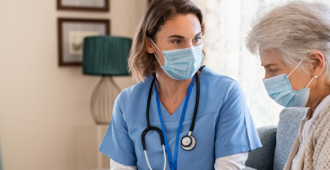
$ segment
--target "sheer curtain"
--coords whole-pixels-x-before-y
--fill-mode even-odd
[[[290,1],[291,0],[191,0],[202,9],[206,26],[206,32],[203,38],[204,44],[204,49],[206,53],[205,64],[217,72],[221,74],[229,76],[238,81],[241,85],[245,95],[247,103],[249,107],[255,123],[257,127],[268,125],[277,124],[278,122],[280,112],[283,108],[268,97],[268,95],[263,85],[262,80],[264,76],[264,71],[260,64],[261,64],[258,56],[252,56],[245,47],[245,40],[250,29],[250,23],[257,13],[259,8],[262,8],[271,5],[276,5]],[[318,0],[315,2],[322,2],[330,5],[330,0]],[[308,0],[308,2],[313,2],[313,0]]]

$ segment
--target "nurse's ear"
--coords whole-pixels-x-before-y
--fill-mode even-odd
[[[150,38],[148,36],[146,39],[146,49],[149,54],[151,54],[155,53],[154,47],[153,43],[152,43]]]

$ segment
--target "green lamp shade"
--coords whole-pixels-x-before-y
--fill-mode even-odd
[[[84,39],[83,58],[83,73],[89,75],[102,75],[121,76],[130,75],[128,68],[128,62],[127,62],[132,44],[132,40],[128,38],[111,36],[98,36],[94,37],[87,37]]]

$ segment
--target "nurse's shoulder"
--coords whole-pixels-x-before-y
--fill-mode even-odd
[[[205,87],[203,88],[207,90],[206,94],[207,93],[219,94],[218,95],[214,97],[219,98],[226,98],[233,93],[233,92],[238,90],[238,91],[242,92],[240,85],[236,80],[230,77],[223,75],[217,73],[211,69],[207,67],[205,67],[202,72],[204,72],[201,77],[203,76],[203,78],[201,78],[201,86],[203,86]]]
[[[145,121],[145,116],[139,116],[140,115],[145,115],[145,113],[147,102],[147,98],[151,82],[153,80],[153,76],[151,75],[144,79],[144,81],[141,81],[135,85],[132,86],[121,91],[116,100],[115,104],[119,111],[123,114],[125,120],[126,119],[134,119],[135,121],[139,121],[138,119],[142,119],[140,121]]]
[[[202,112],[199,112],[198,117],[201,117],[207,114],[212,113],[219,113],[220,110],[223,109],[223,106],[230,101],[230,98],[240,98],[244,96],[239,84],[237,81],[227,76],[219,74],[215,72],[211,69],[208,67],[204,67],[200,74],[200,100],[201,102],[199,106],[199,110]]]

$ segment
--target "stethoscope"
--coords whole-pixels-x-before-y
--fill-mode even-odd
[[[156,131],[159,135],[161,140],[161,144],[163,149],[164,157],[164,170],[165,170],[166,166],[166,165],[165,144],[162,130],[154,126],[150,126],[149,111],[151,101],[151,97],[152,91],[156,77],[154,73],[153,77],[154,76],[151,84],[149,90],[147,102],[146,115],[147,123],[147,127],[143,132],[141,138],[142,143],[145,156],[148,165],[150,170],[152,170],[151,165],[150,167],[149,161],[147,156],[145,138],[146,134],[151,130],[152,130]],[[200,86],[199,77],[197,72],[195,75],[197,86],[196,100],[195,105],[193,117],[190,128],[188,134],[181,139],[181,145],[184,150],[189,151],[195,148],[196,144],[196,140],[192,135],[192,134],[194,127],[199,104]],[[201,66],[200,71],[204,68],[202,67]]]

